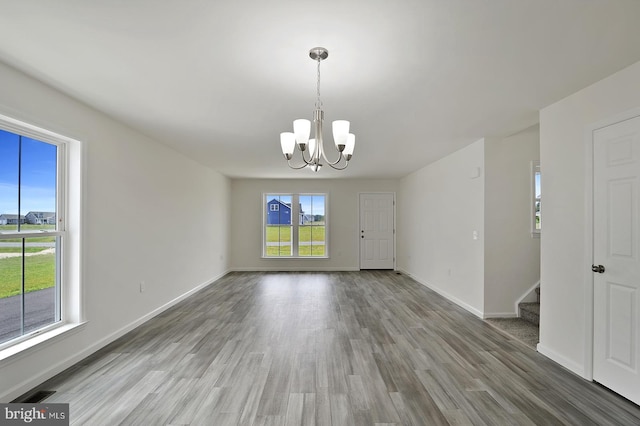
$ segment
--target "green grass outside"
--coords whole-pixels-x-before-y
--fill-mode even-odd
[[[279,242],[277,241],[286,242],[291,242],[291,227],[288,225],[279,226],[277,225],[266,226],[266,237],[267,242]]]
[[[299,226],[299,242],[321,241],[325,241],[325,226]]]
[[[283,256],[291,256],[291,247],[289,246],[281,246],[283,247],[275,246],[267,246],[266,249],[266,256],[272,256],[276,257]]]
[[[33,224],[21,224],[21,230],[55,230],[55,224],[45,224],[41,225]],[[17,225],[0,225],[0,231],[17,231]]]
[[[325,246],[323,243],[322,245],[304,246],[300,246],[299,249],[299,256],[324,256],[325,254]]]
[[[299,256],[323,256],[326,254],[325,249],[325,225],[305,225],[298,227],[299,237],[299,242],[322,242],[322,244],[312,245],[299,245]],[[266,227],[266,242],[291,242],[291,225],[272,225]],[[266,246],[266,256],[272,256],[276,257],[283,256],[291,256],[291,245],[284,246]]]
[[[24,258],[25,262],[25,292],[31,292],[55,286],[55,254],[42,255],[32,256]],[[20,294],[22,283],[22,257],[12,257],[10,258],[0,259],[0,298],[4,298]]]
[[[56,225],[51,224],[51,225],[24,224],[20,226],[21,231],[39,231],[43,230],[50,231],[55,231]],[[0,232],[17,232],[17,225],[0,225]]]
[[[22,253],[22,248],[20,247],[0,247],[0,253]],[[40,252],[47,249],[46,247],[25,247],[25,249],[24,249],[26,253],[35,253]]]
[[[278,225],[266,226],[266,242],[291,242],[291,226],[287,225],[278,226]],[[321,241],[325,241],[325,226],[311,226],[306,225],[298,227],[299,231],[299,242]]]
[[[32,243],[41,242],[55,242],[55,237],[51,236],[49,237],[27,237],[28,241],[26,241]],[[12,239],[1,239],[0,242],[21,242],[23,238],[14,238]]]
[[[299,256],[325,256],[325,246],[323,243],[322,245],[306,246],[299,246]],[[291,256],[291,246],[284,246],[280,247],[276,246],[268,246],[266,252],[266,256],[272,256],[276,257],[281,256]]]

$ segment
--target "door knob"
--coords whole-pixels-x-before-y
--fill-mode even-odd
[[[605,267],[602,265],[592,265],[592,271],[598,273],[604,273],[605,271]]]

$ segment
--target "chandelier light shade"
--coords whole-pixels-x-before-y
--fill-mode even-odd
[[[323,134],[324,113],[320,96],[320,62],[328,57],[328,50],[319,46],[310,50],[309,55],[313,60],[317,61],[317,97],[313,116],[314,138],[310,139],[311,133],[311,121],[307,119],[296,119],[293,123],[293,132],[283,132],[280,136],[281,148],[289,166],[294,169],[310,168],[317,172],[325,164],[337,170],[344,170],[353,156],[355,145],[355,134],[349,133],[350,127],[350,122],[345,120],[337,120],[332,122],[332,130],[334,142],[338,157],[336,161],[329,161],[324,153]],[[303,163],[295,165],[291,162],[297,145]]]

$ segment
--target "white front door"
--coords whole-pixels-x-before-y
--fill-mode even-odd
[[[395,248],[394,239],[394,193],[369,193],[367,194],[360,194],[360,269],[394,269],[394,252]]]
[[[593,147],[594,169],[593,193],[594,235],[593,265],[594,283],[594,356],[593,379],[639,405],[640,403],[640,264],[639,241],[640,159],[640,116],[594,131]]]

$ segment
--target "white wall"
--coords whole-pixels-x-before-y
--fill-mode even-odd
[[[237,179],[231,180],[231,233],[232,237],[230,267],[235,270],[359,270],[359,219],[358,215],[359,203],[358,194],[362,192],[397,192],[398,180],[318,179],[306,179],[295,180]],[[329,259],[262,259],[262,193],[301,193],[328,193],[329,249]],[[310,173],[305,170],[299,173]]]
[[[506,138],[485,139],[485,235],[484,242],[485,246],[484,311],[485,317],[500,317],[517,316],[515,302],[540,280],[540,239],[531,237],[532,194],[531,189],[531,161],[538,161],[540,157],[539,127],[536,125]]]
[[[397,203],[398,219],[397,254],[398,268],[422,283],[479,316],[484,313],[484,244],[484,140],[481,140],[411,174],[401,180]],[[473,239],[473,231],[478,231],[478,240]]]
[[[230,183],[227,178],[142,135],[0,63],[0,113],[81,141],[84,145],[82,234],[82,294],[85,319],[89,322],[71,333],[17,356],[0,361],[0,401],[7,402],[94,351],[148,317],[173,300],[223,275],[228,269]],[[145,280],[146,292],[140,293],[139,282]]]
[[[585,300],[593,282],[589,259],[586,253],[592,244],[586,237],[589,233],[588,227],[587,182],[588,130],[590,126],[640,106],[640,62],[541,110],[540,116],[540,135],[541,167],[544,191],[542,204],[543,234],[541,241],[541,315],[539,351],[577,373],[586,377],[591,374],[588,354],[592,349],[589,343],[591,328]]]

